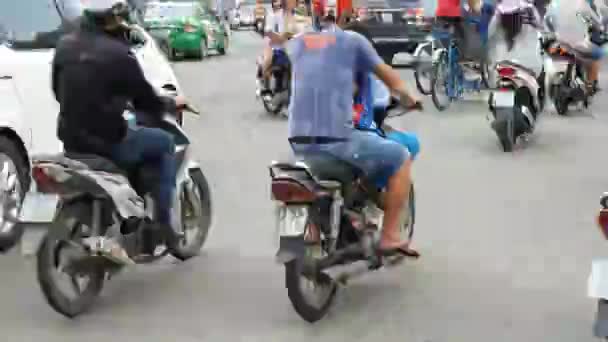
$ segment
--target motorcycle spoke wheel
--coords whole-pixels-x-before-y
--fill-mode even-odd
[[[184,196],[180,196],[181,206],[182,227],[181,228],[184,234],[184,238],[178,245],[171,249],[170,253],[175,257],[183,261],[198,255],[206,240],[212,222],[211,218],[212,214],[211,197],[209,185],[201,170],[190,171],[190,175],[193,182],[193,191]],[[190,190],[184,189],[183,194]]]

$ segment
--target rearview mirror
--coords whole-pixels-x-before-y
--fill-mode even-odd
[[[550,32],[555,32],[555,21],[552,15],[546,15],[545,18],[545,24],[547,28]]]

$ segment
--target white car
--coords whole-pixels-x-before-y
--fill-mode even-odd
[[[59,106],[51,89],[51,64],[54,53],[53,45],[58,35],[58,30],[64,23],[61,10],[65,4],[60,2],[73,0],[18,0],[3,4],[0,14],[0,204],[8,203],[2,196],[8,195],[12,191],[1,191],[16,177],[15,193],[22,199],[30,184],[29,159],[31,155],[62,152],[63,147],[56,135],[56,123],[59,110]],[[152,38],[141,27],[136,27],[134,32],[141,44],[134,46],[134,50],[148,80],[157,87],[169,87],[181,92],[176,77],[169,63]],[[56,208],[45,208],[41,206],[33,213],[21,213],[22,220],[36,222],[49,222]],[[6,221],[0,219],[0,244],[2,239],[3,225]],[[0,214],[14,208],[4,208],[0,205]]]

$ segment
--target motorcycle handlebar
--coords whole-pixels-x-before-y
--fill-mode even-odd
[[[417,101],[417,102],[411,105],[405,106],[401,104],[398,98],[391,96],[391,102],[387,108],[387,118],[390,118],[404,115],[414,111],[423,111],[424,107],[421,101]],[[397,108],[402,109],[397,111]]]

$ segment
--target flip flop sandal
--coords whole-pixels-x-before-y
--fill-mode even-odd
[[[416,259],[420,257],[420,253],[417,251],[411,248],[401,246],[403,247],[398,247],[390,249],[378,248],[378,251],[380,255],[385,257],[396,256],[402,256],[406,257],[417,258]]]

